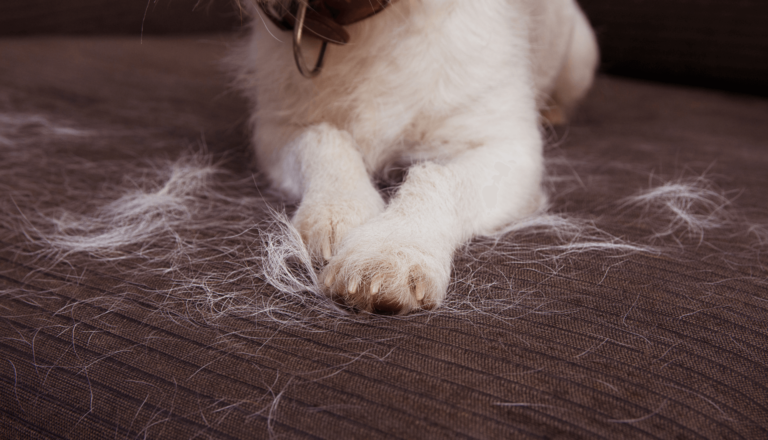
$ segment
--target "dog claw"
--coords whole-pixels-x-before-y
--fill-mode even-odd
[[[323,241],[322,248],[322,255],[325,262],[329,262],[332,257],[330,238],[331,237],[325,237]]]
[[[417,281],[415,287],[415,294],[417,301],[421,303],[423,300],[425,296],[426,287],[424,282],[422,281]]]
[[[335,279],[335,274],[331,271],[327,271],[324,277],[323,284],[324,284],[326,288],[330,289],[334,283]]]
[[[349,281],[348,285],[348,289],[347,289],[349,294],[352,295],[356,294],[358,289],[359,283],[359,278],[355,277],[354,277]]]
[[[375,276],[371,282],[370,289],[370,296],[374,296],[378,295],[379,292],[383,281],[381,276]]]

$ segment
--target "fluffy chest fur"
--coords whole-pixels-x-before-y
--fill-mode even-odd
[[[539,111],[551,103],[568,110],[590,85],[596,58],[592,33],[573,0],[400,0],[378,15],[348,27],[351,43],[329,47],[323,73],[310,81],[300,75],[293,62],[292,35],[256,18],[250,40],[234,56],[240,86],[252,100],[253,141],[259,166],[274,184],[301,204],[294,220],[312,254],[329,265],[323,270],[329,292],[360,308],[406,310],[439,303],[445,292],[453,249],[474,235],[489,233],[541,207],[542,142],[538,127]],[[387,206],[371,183],[371,177],[393,162],[415,165],[394,200]],[[320,42],[308,38],[301,49],[310,60],[319,49]],[[391,255],[378,259],[369,252]]]
[[[494,100],[515,100],[521,105],[531,106],[535,91],[530,78],[527,21],[520,5],[512,9],[506,0],[466,1],[423,1],[401,0],[379,15],[348,27],[352,42],[344,47],[334,46],[329,47],[323,74],[311,81],[299,75],[294,65],[290,35],[262,26],[255,26],[251,53],[255,85],[251,92],[258,106],[253,118],[261,130],[265,125],[286,122],[303,126],[327,121],[352,133],[370,160],[369,168],[378,169],[394,156],[418,147],[430,134],[457,114],[486,100],[491,112]],[[304,48],[307,57],[312,58],[319,50],[318,40],[307,39]],[[519,82],[530,85],[522,88],[509,86]]]

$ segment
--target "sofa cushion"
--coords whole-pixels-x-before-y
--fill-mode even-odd
[[[593,438],[762,438],[768,436],[768,291],[766,215],[768,100],[602,77],[569,129],[547,132],[551,212],[497,239],[477,239],[458,253],[446,307],[402,317],[361,314],[342,309],[312,292],[312,278],[298,260],[274,254],[290,237],[278,230],[280,205],[250,169],[244,103],[231,90],[217,63],[232,40],[212,36],[181,38],[28,39],[0,41],[0,265],[0,429],[5,438],[450,438]],[[136,201],[140,215],[111,210]]]

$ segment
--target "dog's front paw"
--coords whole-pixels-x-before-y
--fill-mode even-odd
[[[378,192],[372,191],[334,196],[330,194],[305,197],[294,216],[292,221],[314,261],[328,262],[337,252],[341,243],[350,231],[378,215],[384,210],[385,204]]]
[[[408,239],[396,231],[387,231],[370,223],[352,232],[341,249],[324,270],[321,278],[329,294],[358,309],[374,312],[405,314],[416,309],[430,309],[439,306],[443,301],[450,278],[450,265],[453,251],[442,246],[430,246],[428,240]]]

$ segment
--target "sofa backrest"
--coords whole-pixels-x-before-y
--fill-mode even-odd
[[[721,88],[754,94],[768,95],[768,0],[579,0],[597,32],[602,52],[602,70],[614,74],[672,82]]]
[[[754,94],[768,95],[768,0],[579,0],[597,31],[602,51],[602,71],[612,74],[687,84],[729,89]],[[232,0],[1,0],[0,5],[0,35],[69,34],[158,34],[230,31],[242,26],[244,18]]]
[[[229,0],[17,0],[0,0],[0,36],[67,34],[82,35],[107,34],[175,34],[230,31],[235,29],[244,22],[244,18],[234,6],[234,1]]]

